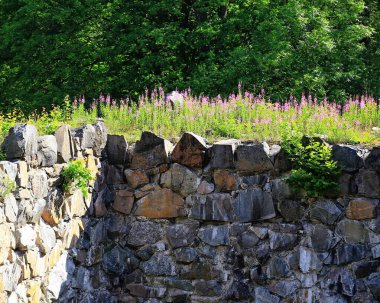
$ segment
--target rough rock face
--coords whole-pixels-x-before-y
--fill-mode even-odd
[[[205,140],[201,137],[189,132],[188,133],[184,133],[180,140],[176,145],[172,153],[172,161],[186,166],[202,168],[207,162],[208,156],[208,149]]]
[[[95,126],[89,124],[88,125],[76,128],[71,130],[73,138],[78,140],[79,146],[81,150],[90,149],[92,149],[94,146],[96,134]]]
[[[273,165],[270,159],[269,154],[269,146],[265,141],[264,143],[247,145],[239,145],[236,150],[236,166],[237,170],[245,172],[254,173],[261,173],[273,169]]]
[[[107,141],[107,130],[103,121],[99,120],[94,124],[95,134],[93,145],[93,148],[94,156],[99,157],[101,156],[101,151],[105,148]]]
[[[137,150],[129,149],[123,137],[108,136],[107,148],[101,138],[101,125],[94,125],[99,141],[83,145],[85,135],[76,137],[76,149],[66,149],[67,159],[83,157],[86,165],[96,171],[100,168],[98,179],[89,185],[89,194],[86,199],[80,191],[63,192],[60,188],[60,173],[66,164],[42,165],[36,161],[0,161],[0,173],[17,182],[17,190],[0,200],[0,302],[20,303],[85,302],[197,302],[201,303],[220,302],[376,302],[380,300],[379,289],[380,253],[379,172],[376,167],[376,153],[357,147],[341,148],[340,164],[346,171],[340,181],[347,186],[337,197],[319,197],[315,199],[294,200],[288,185],[284,180],[289,172],[278,163],[282,150],[275,145],[268,148],[263,144],[239,145],[237,139],[213,145],[210,149],[211,165],[193,166],[194,162],[178,163],[172,161],[164,139],[147,134]],[[181,159],[200,159],[192,143],[181,148]],[[352,150],[361,158],[366,153],[373,156],[366,163],[357,165],[357,159]],[[129,163],[135,152],[138,156],[133,169]],[[71,140],[70,131],[62,133],[64,140]],[[57,151],[63,150],[57,139]],[[96,157],[101,154],[101,161]]]
[[[359,170],[364,165],[364,161],[362,157],[359,155],[357,150],[349,146],[341,145],[334,145],[332,148],[332,157],[344,171],[349,172],[353,172]]]
[[[58,163],[64,163],[68,162],[72,159],[74,158],[75,153],[75,149],[74,144],[71,133],[70,126],[66,125],[62,125],[56,132],[55,135],[57,143],[57,147]]]
[[[153,133],[144,131],[142,134],[141,139],[138,141],[136,143],[131,165],[132,169],[146,169],[153,168],[162,164],[165,164],[169,162],[169,155],[173,149],[173,145],[169,141],[157,136]]]
[[[37,130],[34,126],[25,124],[18,124],[11,128],[7,137],[6,137],[2,146],[5,152],[8,159],[24,159],[29,162],[34,159],[38,149],[37,138],[38,137]]]
[[[42,136],[37,138],[38,146],[37,158],[39,165],[40,165],[44,167],[53,166],[57,161],[57,144],[56,137],[52,135],[45,135],[47,136]]]

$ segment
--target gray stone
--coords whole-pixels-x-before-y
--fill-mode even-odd
[[[291,190],[289,186],[286,181],[287,180],[279,179],[275,179],[270,182],[271,187],[271,190],[273,199],[277,201],[283,201],[288,198],[291,197]]]
[[[242,248],[252,248],[256,246],[259,241],[259,239],[255,233],[251,230],[248,230],[240,235],[239,239],[239,243]]]
[[[213,183],[203,180],[199,185],[197,191],[198,194],[204,195],[209,194],[213,192],[215,188],[215,185]]]
[[[208,156],[208,150],[205,139],[195,134],[190,132],[185,132],[182,136],[180,140],[176,145],[173,150],[172,155],[172,161],[186,166],[192,167],[196,167],[201,168],[207,164]]]
[[[14,163],[7,161],[0,161],[0,177],[8,177],[11,181],[15,181],[18,173],[18,165],[15,163]]]
[[[22,273],[22,269],[20,265],[18,262],[16,263],[8,264],[0,267],[0,274],[2,282],[2,289],[5,291],[11,292],[16,290],[17,285]]]
[[[293,280],[290,281],[272,281],[268,287],[270,291],[271,292],[279,296],[284,298],[288,298],[292,296],[300,286],[300,282]]]
[[[222,294],[222,287],[220,283],[214,280],[211,280],[207,281],[199,281],[195,282],[195,293],[201,296],[218,296]]]
[[[44,199],[36,199],[32,200],[21,200],[21,201],[18,206],[19,207],[19,211],[17,221],[18,224],[21,225],[28,223],[37,223],[43,214],[44,210],[46,206],[46,200]]]
[[[348,263],[361,260],[361,259],[365,258],[366,254],[367,246],[363,244],[341,244],[336,247],[334,254],[333,263],[339,265]]]
[[[132,246],[141,246],[147,244],[153,244],[159,241],[161,237],[162,233],[160,225],[153,222],[147,221],[138,221],[133,223],[132,223],[130,232],[128,238],[127,243]]]
[[[99,120],[93,125],[95,130],[95,135],[93,147],[94,156],[99,157],[100,157],[102,152],[106,145],[107,141],[107,130],[103,121]]]
[[[295,246],[297,242],[297,235],[291,234],[281,233],[269,231],[269,238],[270,248],[273,250],[288,250]]]
[[[379,173],[374,170],[362,169],[361,169],[358,174],[356,180],[356,182],[358,186],[358,194],[363,196],[375,198],[379,198],[380,196],[380,180]]]
[[[8,194],[4,199],[4,208],[5,216],[8,222],[12,222],[13,223],[17,220],[18,210],[18,205],[16,200],[13,194]]]
[[[368,240],[368,231],[361,222],[353,220],[346,220],[348,219],[340,221],[337,225],[336,229],[336,233],[341,236],[342,236],[345,241],[345,242],[350,243],[367,242]]]
[[[304,273],[308,273],[311,271],[317,271],[321,270],[322,266],[322,265],[316,253],[315,253],[311,250],[305,247],[301,246],[299,249],[299,269]]]
[[[174,255],[177,262],[187,264],[193,262],[196,258],[198,254],[197,253],[196,249],[195,249],[191,247],[184,247],[182,248],[181,248],[174,250]]]
[[[257,286],[254,290],[255,294],[255,303],[279,303],[280,299],[280,298],[274,295],[270,294],[268,289],[265,287],[261,286]]]
[[[123,170],[123,165],[107,165],[105,169],[106,173],[106,181],[107,185],[113,185],[124,184],[125,182],[125,178]]]
[[[179,193],[185,197],[191,194],[196,192],[198,187],[200,183],[200,180],[196,174],[184,166],[177,163],[174,163],[169,171],[164,174],[168,176],[165,181],[164,186],[169,187],[174,191]]]
[[[32,192],[34,197],[38,199],[41,198],[45,198],[48,194],[48,179],[45,171],[41,170],[34,170],[30,172],[29,176],[29,180],[31,187]]]
[[[162,164],[169,163],[169,155],[173,149],[173,145],[169,141],[157,136],[150,132],[144,131],[141,136],[140,140],[136,142],[131,165],[132,169],[146,169],[153,168]]]
[[[186,246],[192,244],[196,236],[198,230],[199,224],[198,222],[194,221],[188,221],[182,224],[177,224],[169,226],[166,230],[166,234],[168,239],[168,241],[172,248],[176,248]]]
[[[215,169],[218,168],[222,169],[225,168],[233,168],[235,167],[234,162],[234,157],[235,151],[237,147],[240,143],[240,141],[236,139],[228,139],[230,140],[225,140],[217,142],[212,146],[211,151],[211,159],[210,164],[211,168]]]
[[[237,197],[234,201],[233,205],[234,213],[234,220],[238,222],[248,222],[256,220],[260,220],[269,219],[275,217],[275,213],[273,201],[271,196],[269,193],[265,192],[260,189],[255,188],[242,191],[240,191]]]
[[[130,259],[131,255],[129,251],[118,246],[113,247],[110,251],[104,253],[102,260],[102,267],[104,271],[110,274],[116,274],[120,275],[128,269],[127,258]]]
[[[26,250],[32,249],[35,245],[37,236],[35,231],[30,225],[26,225],[22,227],[17,229],[15,233],[16,243],[16,247],[21,250],[25,251]]]
[[[311,208],[310,215],[311,219],[314,219],[326,224],[330,225],[335,223],[342,215],[342,211],[333,201],[329,200],[319,200],[315,202],[314,203],[312,210]]]
[[[259,144],[243,145],[239,145],[236,150],[236,166],[237,170],[245,172],[257,172],[262,173],[260,172],[268,171],[273,169],[273,165],[269,157],[269,148],[268,143],[264,142]]]
[[[145,262],[141,262],[141,269],[145,274],[155,276],[172,276],[176,275],[176,267],[175,263],[172,259],[172,257],[165,255],[157,253],[157,254],[153,255],[151,259]]]
[[[167,286],[187,291],[192,291],[194,287],[190,281],[179,279],[175,277],[168,277],[164,279],[164,284]]]
[[[358,279],[367,277],[374,272],[376,272],[379,265],[380,265],[380,261],[379,260],[375,260],[369,261],[363,260],[365,261],[362,261],[355,263],[352,264],[352,268],[355,274],[355,277]]]
[[[359,155],[357,150],[355,148],[345,145],[333,145],[332,148],[332,159],[336,161],[338,165],[343,171],[348,172],[352,172],[356,171],[362,167],[363,167],[364,163],[363,158]]]
[[[291,222],[300,220],[303,216],[305,212],[305,208],[304,207],[301,203],[300,201],[288,200],[283,200],[285,201],[281,201],[278,205],[278,209],[283,218],[284,218],[286,222]]]
[[[226,222],[234,220],[233,219],[232,197],[228,194],[218,193],[214,193],[209,195],[197,195],[189,196],[186,200],[187,204],[191,206],[189,217],[195,219],[199,220],[212,221],[222,221]]]
[[[373,258],[380,258],[380,244],[375,246],[374,246],[371,251],[372,251]]]
[[[255,174],[257,175],[247,176],[242,176],[241,179],[242,180],[241,186],[243,189],[247,189],[243,187],[263,187],[269,180],[269,176],[266,174]]]
[[[288,264],[284,258],[278,257],[277,256],[271,258],[268,264],[267,273],[268,278],[280,278],[287,277],[291,275],[291,272]]]
[[[333,290],[337,293],[337,292],[341,292],[344,295],[352,297],[354,295],[355,291],[355,280],[351,272],[343,268],[337,268],[339,269],[334,269],[324,277],[324,278],[321,282],[321,286],[324,288],[328,289]]]
[[[373,148],[365,159],[365,167],[371,169],[373,169],[379,172],[380,172],[380,147],[378,146]]]
[[[127,160],[128,156],[127,152],[128,146],[128,145],[123,135],[108,135],[107,138],[107,142],[105,148],[107,156],[108,162],[113,165],[124,165]]]
[[[373,296],[376,300],[380,300],[380,273],[372,273],[366,283],[371,292]]]
[[[57,161],[57,141],[55,136],[51,135],[47,135],[45,136],[41,136],[37,138],[38,146],[37,158],[39,165],[40,165],[44,167],[53,166]]]
[[[198,236],[202,241],[212,246],[224,245],[228,245],[229,243],[229,229],[227,225],[222,225],[218,226],[207,226],[200,229],[199,228]]]
[[[87,124],[89,125],[82,126],[71,130],[72,135],[77,141],[78,139],[80,149],[83,150],[87,149],[92,149],[94,146],[95,139],[96,135],[96,133],[95,129],[93,125]]]
[[[36,243],[42,253],[47,254],[49,254],[53,248],[56,243],[56,237],[54,229],[41,221],[37,230],[37,232]]]
[[[162,298],[166,292],[166,288],[160,287],[154,287],[148,286],[141,284],[136,283],[126,284],[126,289],[128,289],[130,294],[134,296],[146,298]],[[148,301],[143,301],[146,302]]]
[[[37,141],[38,134],[35,126],[26,124],[17,124],[11,128],[2,146],[6,154],[7,159],[24,159],[28,162],[32,161],[36,155],[38,146]]]
[[[57,159],[58,163],[66,163],[73,159],[75,155],[75,148],[69,125],[63,125],[56,131],[55,135],[57,143]]]
[[[336,242],[336,238],[334,237],[334,233],[325,226],[320,224],[316,224],[318,225],[314,225],[312,229],[310,239],[311,237],[311,244],[313,248],[316,252],[326,252],[330,250]]]

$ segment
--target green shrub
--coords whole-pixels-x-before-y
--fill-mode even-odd
[[[307,145],[303,145],[299,135],[285,135],[282,140],[282,147],[291,163],[293,168],[290,177],[288,178],[288,182],[294,192],[300,192],[304,191],[308,197],[314,197],[329,192],[337,190],[338,186],[337,179],[340,173],[337,163],[331,158],[332,154],[331,148],[322,143],[310,139],[310,141]]]
[[[11,192],[15,190],[15,182],[5,175],[0,175],[0,200],[3,201]]]
[[[63,180],[63,190],[67,191],[80,188],[85,198],[88,196],[88,191],[87,187],[89,181],[93,180],[92,172],[87,168],[85,166],[83,160],[74,160],[69,163],[69,165],[62,170],[61,176]]]

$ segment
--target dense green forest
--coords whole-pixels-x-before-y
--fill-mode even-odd
[[[17,107],[27,112],[39,108],[61,103],[66,95],[72,97],[82,95],[92,99],[102,93],[110,94],[114,97],[134,96],[161,84],[166,90],[191,88],[197,94],[203,93],[212,95],[227,94],[237,89],[237,83],[242,82],[243,88],[258,92],[263,88],[271,99],[285,99],[292,94],[298,96],[303,92],[321,97],[326,96],[331,100],[342,100],[352,94],[369,93],[380,97],[380,0],[338,0],[153,0],[0,0],[0,109],[4,111]]]

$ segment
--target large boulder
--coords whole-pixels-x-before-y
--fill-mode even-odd
[[[162,164],[169,163],[169,155],[173,149],[173,145],[169,141],[158,136],[148,131],[144,131],[141,136],[140,140],[136,142],[131,165],[132,169],[148,169],[153,168]]]
[[[38,147],[37,158],[39,165],[44,166],[42,167],[53,166],[57,161],[57,141],[55,136],[51,135],[45,135],[47,136],[42,136],[38,137],[37,142],[38,140]]]
[[[374,170],[368,169],[361,169],[357,175],[356,179],[356,183],[358,187],[358,194],[361,195],[368,197],[379,198],[380,196],[380,177],[378,172]]]
[[[113,165],[124,165],[127,160],[128,156],[127,151],[128,145],[123,135],[108,135],[107,138],[107,142],[105,148],[108,160],[109,163]]]
[[[269,155],[270,151],[268,144],[265,142],[257,144],[239,145],[236,150],[236,166],[237,170],[244,172],[255,173],[253,172],[259,173],[271,170],[273,169],[273,164],[270,159]]]
[[[334,145],[332,148],[332,156],[333,160],[337,161],[338,166],[344,171],[347,172],[352,172],[356,171],[361,168],[364,164],[363,158],[359,155],[358,150],[346,145]]]
[[[69,125],[63,125],[56,131],[55,135],[57,143],[57,147],[58,163],[66,163],[73,159],[75,154],[75,149],[74,144]]]
[[[24,159],[28,162],[32,161],[35,157],[37,152],[38,147],[37,140],[38,134],[37,130],[34,125],[22,124],[17,124],[10,129],[8,135],[5,139],[2,147],[6,153],[7,159]]]
[[[212,146],[211,151],[211,161],[210,163],[212,168],[233,168],[235,167],[234,160],[235,151],[237,147],[240,143],[240,141],[236,139],[230,139],[228,140],[224,140],[217,142]]]
[[[172,153],[172,161],[186,166],[202,168],[205,165],[208,158],[208,152],[207,154],[208,149],[206,145],[205,139],[197,135],[190,132],[186,132],[188,133],[184,133],[180,140],[176,145]]]

